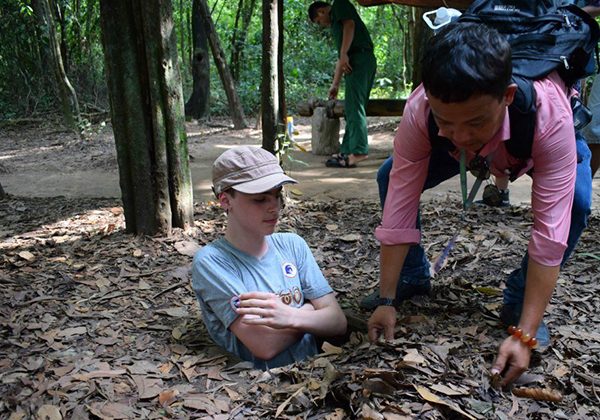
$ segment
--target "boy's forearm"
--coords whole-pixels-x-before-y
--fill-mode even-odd
[[[343,335],[346,331],[347,321],[344,314],[337,304],[331,305],[310,311],[300,309],[294,321],[294,328],[300,331],[322,337]]]
[[[240,325],[238,328],[232,328],[232,332],[236,335],[254,356],[263,360],[270,360],[300,340],[305,333],[293,328],[285,328],[277,329],[266,326],[257,325],[251,326]]]

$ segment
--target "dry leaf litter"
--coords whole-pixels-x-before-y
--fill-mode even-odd
[[[351,320],[353,330],[346,343],[324,343],[322,354],[304,362],[263,373],[224,353],[209,340],[190,283],[190,266],[193,252],[223,233],[225,218],[214,202],[195,206],[195,226],[186,231],[176,229],[171,237],[138,237],[125,233],[122,209],[118,200],[10,197],[0,202],[0,278],[2,302],[0,309],[0,418],[16,419],[243,418],[371,419],[514,418],[600,419],[600,349],[599,216],[594,214],[573,258],[562,272],[546,318],[553,336],[552,346],[542,355],[534,353],[529,371],[520,380],[517,387],[538,387],[562,393],[559,403],[515,397],[509,390],[496,390],[488,372],[500,341],[506,336],[498,321],[503,281],[524,253],[532,220],[528,208],[497,209],[480,207],[469,213],[444,269],[433,279],[433,296],[405,302],[400,309],[395,341],[370,345],[363,332],[369,315],[358,308],[359,299],[376,289],[378,281],[378,244],[372,234],[381,217],[377,203],[360,201],[319,202],[293,201],[286,211],[279,230],[297,232],[306,239]],[[424,242],[430,259],[438,255],[462,219],[456,198],[423,205]]]

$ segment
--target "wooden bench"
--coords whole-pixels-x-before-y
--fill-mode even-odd
[[[311,145],[312,153],[316,155],[330,155],[339,152],[340,142],[340,118],[344,116],[344,101],[340,100],[333,100],[327,101],[315,99],[298,104],[297,109],[298,114],[302,116],[312,116]],[[368,101],[365,112],[367,116],[401,116],[406,102],[404,99],[372,99]]]

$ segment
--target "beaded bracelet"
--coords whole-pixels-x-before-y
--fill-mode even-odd
[[[537,348],[538,343],[537,337],[533,337],[528,333],[524,333],[522,329],[512,325],[508,327],[508,333],[514,337],[520,340],[523,344],[527,345],[531,349]]]

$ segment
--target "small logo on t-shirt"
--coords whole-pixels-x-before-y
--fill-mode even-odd
[[[298,308],[300,306],[303,300],[303,295],[300,289],[295,285],[293,288],[286,291],[282,291],[278,292],[278,296],[279,295],[282,302],[287,305],[292,305],[293,302]]]
[[[297,276],[297,269],[294,264],[287,262],[283,264],[283,271],[285,276],[289,278],[292,278]]]

